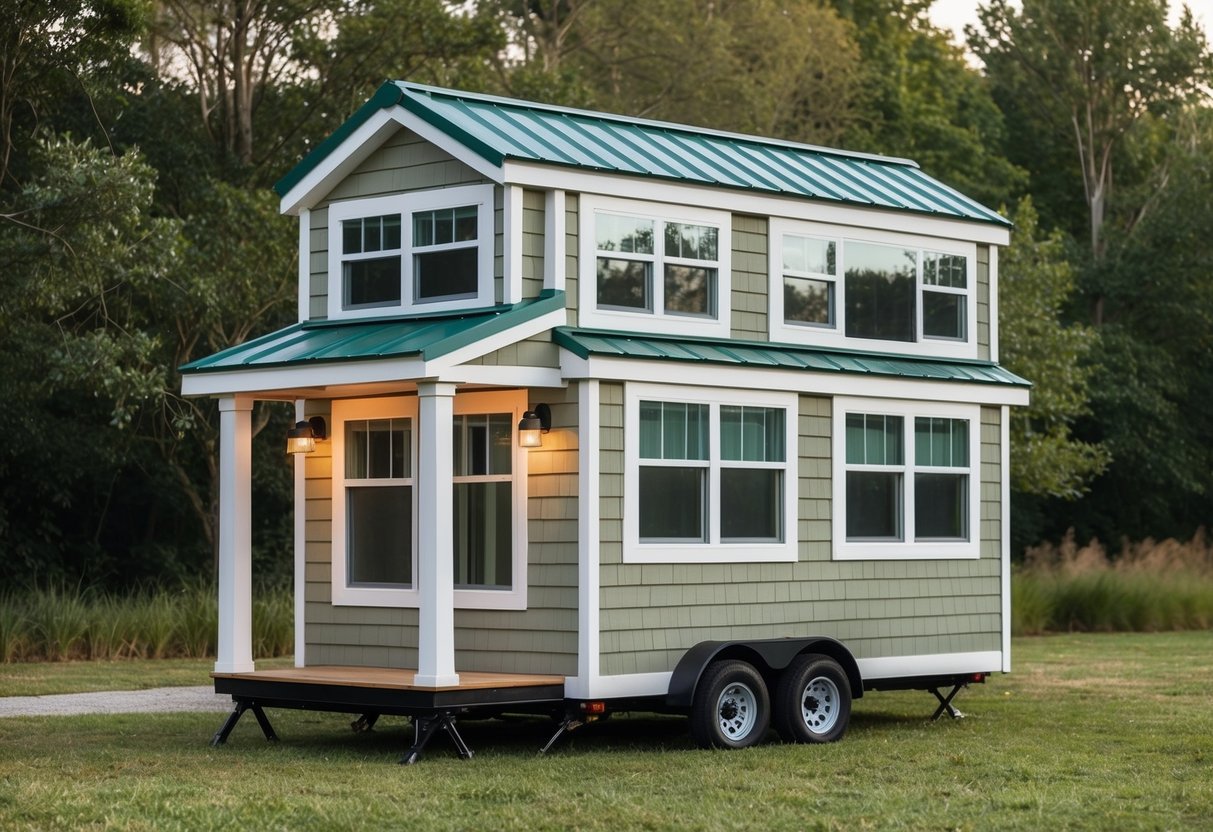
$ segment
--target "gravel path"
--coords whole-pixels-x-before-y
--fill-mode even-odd
[[[233,708],[230,695],[217,695],[211,686],[193,687],[168,687],[134,691],[114,691],[53,695],[0,697],[0,717],[138,713],[202,712],[226,712]]]

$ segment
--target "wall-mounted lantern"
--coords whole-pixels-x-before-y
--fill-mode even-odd
[[[315,451],[315,439],[327,439],[327,427],[323,416],[313,416],[309,420],[297,422],[294,427],[288,430],[286,450],[287,454],[306,454]]]
[[[551,410],[547,404],[540,403],[532,410],[526,411],[518,424],[519,446],[525,448],[534,448],[542,446],[542,434],[549,432],[551,428]]]

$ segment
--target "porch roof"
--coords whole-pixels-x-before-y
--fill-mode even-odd
[[[565,327],[557,327],[553,333],[553,341],[582,359],[597,356],[732,366],[736,367],[779,369],[985,384],[1029,388],[1031,383],[991,361],[928,358],[859,351],[845,351],[779,343],[731,339],[689,338]]]
[[[550,292],[517,303],[455,313],[449,312],[401,317],[331,321],[325,320],[301,322],[181,366],[180,371],[185,375],[213,372],[406,357],[415,356],[424,361],[430,361],[549,313],[565,309],[564,292]]]

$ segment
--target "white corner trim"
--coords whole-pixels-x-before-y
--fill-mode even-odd
[[[578,453],[578,661],[577,676],[566,680],[566,696],[573,698],[592,698],[600,673],[599,477],[600,470],[599,457],[600,388],[597,380],[585,380],[578,383],[579,438]]]
[[[998,254],[1000,249],[992,244],[989,248],[989,281],[988,285],[989,301],[988,305],[989,323],[989,342],[990,360],[997,362],[999,358],[999,307]]]
[[[566,206],[565,191],[561,189],[552,189],[545,192],[545,239],[544,262],[544,288],[548,290],[564,291],[566,286]]]
[[[522,299],[523,229],[523,189],[516,185],[506,185],[503,189],[502,201],[503,219],[503,291],[502,302],[506,304],[515,303]]]
[[[1002,671],[1011,672],[1011,620],[1012,616],[1010,530],[1010,408],[1004,405],[1000,411],[1000,474],[1001,588],[1002,648]]]
[[[971,652],[866,658],[856,660],[863,680],[899,678],[910,678],[922,676],[999,672],[1002,660],[1000,651]]]
[[[306,656],[306,529],[307,510],[306,489],[306,454],[296,454],[293,458],[293,486],[294,514],[293,521],[294,549],[294,667],[304,667]],[[295,421],[305,420],[305,401],[301,399],[295,402]]]
[[[302,322],[310,319],[310,209],[303,209],[299,212],[298,223],[299,242],[298,263],[298,320]]]

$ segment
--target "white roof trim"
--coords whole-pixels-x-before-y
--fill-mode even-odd
[[[354,131],[281,198],[280,213],[293,215],[314,207],[401,127],[409,130],[448,153],[457,160],[498,184],[504,181],[502,168],[492,164],[465,146],[410,112],[397,105],[376,112]]]
[[[566,379],[618,380],[746,389],[778,390],[810,395],[837,395],[989,405],[1026,406],[1029,402],[1029,389],[1005,385],[969,382],[894,378],[884,375],[822,372],[805,369],[767,368],[748,366],[723,366],[716,364],[594,356],[583,359],[561,348],[561,370]]]

